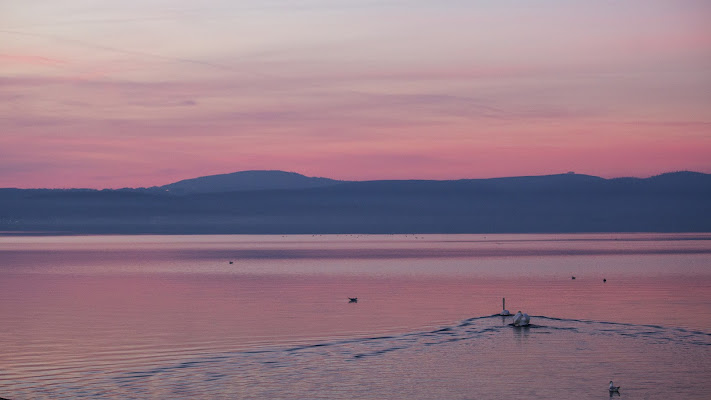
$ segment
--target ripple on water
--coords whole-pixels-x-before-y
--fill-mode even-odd
[[[534,316],[535,325],[525,328],[511,328],[509,318],[490,316],[467,319],[458,324],[429,331],[390,336],[348,339],[284,347],[270,347],[245,351],[211,352],[208,348],[156,349],[157,355],[146,348],[107,352],[102,360],[88,359],[75,355],[61,367],[51,368],[17,361],[2,379],[3,396],[14,398],[113,398],[117,396],[136,398],[172,397],[301,398],[467,398],[515,396],[522,391],[531,395],[556,398],[563,393],[574,393],[577,398],[598,398],[605,383],[612,379],[622,384],[624,396],[631,398],[702,398],[711,388],[706,378],[711,370],[711,334],[680,328]],[[640,382],[656,382],[655,390]],[[682,388],[672,383],[680,380],[686,383]]]

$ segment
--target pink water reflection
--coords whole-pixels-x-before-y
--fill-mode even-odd
[[[153,370],[204,356],[306,343],[325,343],[346,338],[396,335],[457,325],[461,320],[497,313],[505,296],[509,310],[550,317],[675,327],[711,333],[711,264],[709,235],[566,235],[558,237],[532,235],[512,236],[409,236],[393,237],[199,237],[194,243],[191,237],[88,237],[0,238],[0,313],[4,328],[0,333],[0,363],[6,380],[68,390],[69,398],[77,394],[66,387],[77,382],[88,385],[87,376],[105,377],[108,371]],[[495,352],[478,352],[483,360],[461,357],[444,364],[439,352],[432,365],[455,365],[467,359],[484,368],[503,365]],[[583,349],[599,368],[609,361],[597,352],[616,349],[617,343],[585,337],[592,347]],[[443,369],[439,378],[457,381],[453,390],[488,392],[471,386],[471,377]],[[430,362],[420,351],[375,362],[388,364],[388,371],[398,371],[392,360],[404,359],[407,364]],[[563,366],[568,353],[554,350],[573,344],[564,342],[530,347],[529,351],[552,351]],[[542,354],[532,354],[524,360],[531,372],[524,379],[533,379],[546,371],[530,369],[540,364]],[[504,346],[528,346],[525,332],[501,339]],[[491,371],[481,379],[491,382],[513,376],[509,372],[494,376]],[[358,370],[351,372],[370,382],[373,374]],[[425,390],[445,390],[432,381]],[[359,297],[358,304],[349,304],[346,297]],[[496,319],[490,322],[503,327],[508,321]],[[635,356],[629,365],[647,361]],[[631,355],[622,351],[618,364]],[[636,341],[629,348],[645,347]],[[427,378],[420,369],[414,374]],[[390,389],[400,384],[395,378]],[[223,386],[209,390],[229,390]]]

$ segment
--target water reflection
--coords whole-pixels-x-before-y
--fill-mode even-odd
[[[33,387],[43,387],[56,398],[93,398],[120,397],[129,393],[134,397],[188,398],[193,397],[231,397],[229,390],[240,387],[240,398],[313,398],[316,392],[319,398],[345,399],[350,398],[515,398],[522,393],[539,398],[562,398],[561,393],[575,393],[579,399],[599,399],[605,380],[611,373],[624,382],[658,382],[683,379],[686,384],[678,393],[664,387],[654,391],[647,385],[633,388],[641,397],[679,398],[702,399],[708,385],[705,374],[711,365],[711,335],[668,328],[652,330],[647,326],[559,319],[537,316],[544,323],[530,327],[515,328],[499,325],[498,316],[467,319],[458,324],[433,330],[395,335],[326,341],[283,347],[264,347],[254,350],[223,352],[205,351],[189,355],[173,351],[174,360],[152,360],[146,364],[119,362],[98,375],[90,368],[100,360],[77,356],[72,374],[61,379],[65,393],[47,387],[47,380],[24,379],[25,386],[12,387],[20,399]],[[602,349],[616,348],[616,357],[612,358]],[[138,355],[124,354],[127,360]],[[514,331],[513,337],[505,333],[510,329]]]
[[[599,398],[611,372],[628,382],[681,380],[692,382],[677,398],[702,398],[711,388],[704,378],[711,369],[711,307],[711,261],[707,255],[690,251],[703,245],[687,240],[658,245],[668,253],[680,242],[686,251],[679,254],[652,254],[657,240],[626,241],[624,256],[606,250],[618,246],[600,236],[593,241],[505,241],[515,256],[492,256],[487,241],[417,241],[419,258],[396,259],[415,245],[397,240],[352,242],[332,238],[319,241],[266,238],[202,238],[197,242],[162,237],[67,239],[5,247],[0,239],[0,313],[4,327],[0,332],[0,363],[3,367],[2,387],[18,398],[70,398],[212,398],[308,398],[313,392],[324,398],[517,398],[523,386],[534,397],[560,398],[560,393],[591,393],[578,398]],[[511,309],[535,310],[534,327],[509,327],[512,317],[481,317],[498,311],[503,292]],[[575,254],[575,248],[589,246],[598,253]],[[357,294],[363,301],[348,305],[347,295]],[[226,262],[236,254],[241,257],[232,267]],[[317,257],[320,248],[328,249],[327,257]],[[635,388],[643,397],[651,388]],[[527,257],[542,246],[547,251]]]
[[[529,336],[532,327],[533,326],[530,325],[526,326],[510,326],[513,331],[518,344],[523,344],[528,341],[527,340]]]

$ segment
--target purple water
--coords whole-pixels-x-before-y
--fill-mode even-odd
[[[711,238],[709,234],[581,234],[577,235],[207,236],[0,236],[0,397],[15,399],[56,398],[322,398],[326,399],[379,398],[496,398],[528,396],[589,399],[608,397],[607,384],[611,380],[622,386],[621,397],[633,399],[708,398],[711,363]],[[500,312],[502,296],[511,312],[521,310],[534,316],[532,328],[509,328],[510,319],[491,315]],[[356,304],[348,303],[348,297],[359,297]]]

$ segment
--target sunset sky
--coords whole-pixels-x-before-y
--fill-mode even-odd
[[[253,169],[277,169],[338,179],[449,179],[551,174],[570,171],[607,177],[652,175],[675,170],[711,171],[711,0],[642,0],[620,1],[543,0],[531,1],[497,0],[239,0],[0,0],[0,187],[81,187],[108,188],[162,185],[185,178]]]

